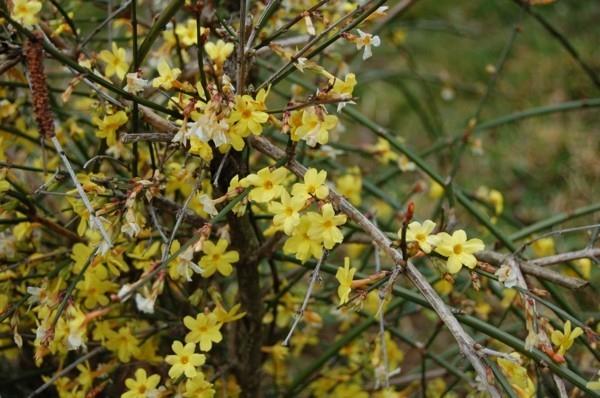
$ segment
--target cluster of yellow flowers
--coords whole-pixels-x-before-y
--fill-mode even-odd
[[[454,274],[459,272],[463,266],[472,269],[477,265],[477,260],[474,254],[484,249],[486,245],[479,239],[468,239],[464,230],[456,230],[451,235],[446,232],[441,232],[433,235],[432,233],[437,225],[431,220],[427,220],[422,223],[416,221],[409,223],[406,233],[406,242],[416,242],[421,250],[425,253],[429,254],[433,251],[447,259],[447,269],[449,273]],[[402,238],[402,233],[400,230],[397,237]]]
[[[345,223],[347,217],[342,214],[336,214],[332,204],[324,202],[328,197],[329,189],[326,183],[327,173],[323,170],[319,171],[313,168],[307,170],[302,181],[294,184],[290,189],[286,189],[285,184],[289,181],[287,169],[280,167],[273,170],[267,167],[247,176],[239,182],[240,186],[250,189],[248,196],[249,200],[256,203],[268,203],[268,209],[273,215],[273,225],[264,232],[268,235],[281,231],[288,236],[283,247],[285,254],[294,254],[298,260],[305,262],[311,258],[321,258],[324,249],[329,250],[343,241],[343,235],[339,227]],[[318,212],[312,211],[307,211],[313,203],[317,203],[320,208]]]

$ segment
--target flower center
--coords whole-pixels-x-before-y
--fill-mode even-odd
[[[267,180],[264,184],[264,188],[267,189],[272,189],[273,187],[273,182],[269,180]]]
[[[183,364],[187,364],[189,361],[189,360],[188,356],[184,355],[185,356],[181,356],[180,362]]]
[[[453,250],[454,254],[458,254],[462,253],[463,249],[463,248],[461,244],[456,244],[455,246],[454,244]]]
[[[426,239],[426,235],[421,233],[417,233],[419,234],[416,234],[416,240],[419,241],[424,241]]]
[[[333,222],[331,220],[327,220],[323,223],[323,227],[326,229],[332,228],[333,226]]]

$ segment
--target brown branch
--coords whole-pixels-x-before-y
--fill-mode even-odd
[[[176,203],[168,199],[163,197],[157,196],[152,199],[152,205],[157,208],[168,212],[172,214],[176,214],[181,213],[182,207]],[[189,209],[185,209],[182,220],[183,221],[195,227],[199,228],[205,225],[208,221],[201,217],[197,215],[194,211]]]
[[[552,270],[538,266],[527,261],[518,261],[522,272],[529,275],[538,277],[571,289],[577,289],[587,286],[588,282],[582,279],[566,276]],[[477,259],[498,267],[504,263],[507,257],[505,254],[489,251],[484,251],[476,254]]]
[[[85,239],[84,239],[68,229],[50,220],[40,216],[36,214],[31,214],[29,219],[33,222],[37,222],[43,225],[52,231],[68,239],[73,242],[85,242]]]
[[[595,258],[600,256],[600,248],[588,248],[576,251],[568,252],[550,256],[548,256],[532,260],[526,262],[527,265],[536,266],[545,266],[562,263],[579,259],[586,258]]]
[[[125,133],[127,134],[122,134],[120,138],[123,143],[133,143],[142,141],[153,142],[169,142],[173,139],[174,135],[167,133]]]

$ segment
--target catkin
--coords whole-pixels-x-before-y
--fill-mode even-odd
[[[50,138],[55,135],[54,124],[54,119],[49,102],[49,94],[46,82],[46,77],[43,64],[44,54],[43,48],[41,41],[43,38],[41,33],[35,32],[35,38],[28,39],[24,47],[24,53],[27,67],[29,74],[29,78],[34,115],[41,135],[46,138]]]

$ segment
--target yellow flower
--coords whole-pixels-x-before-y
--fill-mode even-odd
[[[318,240],[323,242],[323,246],[328,250],[333,248],[336,243],[341,243],[343,240],[343,235],[338,226],[344,224],[348,218],[344,214],[336,215],[332,205],[329,202],[322,207],[321,214],[313,212],[306,216],[311,216],[311,226],[308,233],[312,240]]]
[[[171,68],[167,61],[163,57],[160,61],[157,67],[159,77],[154,78],[152,82],[154,88],[161,87],[167,90],[171,89],[173,85],[177,80],[177,77],[181,74],[181,70],[177,68]]]
[[[245,177],[240,183],[242,187],[254,186],[248,196],[250,200],[260,203],[265,203],[277,198],[280,197],[284,189],[281,184],[287,178],[287,169],[280,167],[272,171],[267,167],[262,169],[255,174],[251,174]]]
[[[572,346],[576,338],[583,334],[583,331],[579,326],[572,330],[571,321],[567,320],[564,325],[563,333],[558,330],[554,330],[551,335],[551,340],[558,348],[557,354],[564,355],[568,349]]]
[[[531,244],[532,249],[534,253],[537,257],[541,257],[553,255],[555,252],[555,246],[554,241],[552,237],[545,237],[547,238],[542,238],[535,241]]]
[[[201,351],[211,351],[213,343],[218,343],[223,339],[220,330],[222,323],[218,322],[216,315],[212,313],[207,314],[199,313],[195,319],[190,316],[186,316],[183,320],[184,325],[191,331],[185,337],[186,343],[199,343]]]
[[[304,110],[302,117],[302,123],[295,131],[295,136],[291,137],[296,140],[304,139],[310,147],[314,147],[318,143],[322,145],[327,144],[329,137],[329,131],[336,127],[338,120],[336,116],[326,114],[323,108],[312,107]]]
[[[133,264],[135,268],[147,270],[151,267],[154,262],[153,257],[159,253],[160,247],[160,241],[156,241],[149,245],[149,242],[141,241],[134,247],[133,251],[127,253],[127,257],[134,259]]]
[[[115,283],[100,277],[97,272],[90,272],[88,271],[80,282],[77,283],[76,287],[79,292],[79,296],[84,299],[84,306],[89,309],[93,308],[97,305],[105,306],[109,303],[109,299],[106,295],[107,293],[116,291],[118,285]],[[104,267],[101,268],[105,271]]]
[[[221,303],[217,301],[217,306],[214,311],[214,312],[219,323],[224,323],[233,322],[244,317],[246,314],[246,312],[238,313],[239,309],[241,308],[241,304],[236,304],[228,311],[223,307]]]
[[[184,47],[188,47],[197,44],[197,23],[196,19],[190,18],[185,24],[179,23],[176,28],[175,33],[178,37],[181,43]],[[201,27],[201,35],[206,28]]]
[[[598,379],[595,381],[591,381],[586,384],[586,387],[591,390],[596,391],[600,391],[600,371],[598,371]]]
[[[98,126],[98,130],[96,132],[96,136],[100,138],[106,138],[108,146],[113,146],[117,144],[117,130],[122,126],[128,122],[127,114],[123,111],[119,111],[111,115],[105,115],[102,120],[96,117],[93,118],[93,122]]]
[[[445,190],[445,188],[440,184],[433,180],[431,180],[429,188],[428,196],[432,199],[439,199],[444,194]]]
[[[418,243],[421,250],[426,253],[430,253],[433,245],[437,242],[436,236],[430,234],[435,229],[436,224],[430,220],[427,220],[422,224],[416,221],[409,223],[406,233],[406,241],[411,242],[415,241]],[[401,229],[398,233],[398,237],[401,239],[402,232]]]
[[[591,275],[592,261],[588,258],[583,258],[574,261],[574,265],[576,269],[580,272],[584,279],[589,280]]]
[[[22,242],[20,241],[24,241],[30,237],[34,229],[34,224],[33,224],[29,222],[22,222],[18,224],[13,228],[13,235],[17,241]]]
[[[351,291],[351,287],[356,268],[350,268],[350,260],[347,256],[344,259],[344,267],[339,267],[336,273],[336,278],[340,284],[337,289],[338,295],[340,299],[340,305],[345,304],[349,299],[349,295]]]
[[[535,385],[527,373],[527,369],[520,364],[520,355],[517,353],[511,353],[510,356],[514,358],[514,360],[499,357],[497,360],[498,364],[507,378],[519,398],[532,398],[535,394]]]
[[[310,196],[314,196],[319,199],[325,199],[329,193],[329,189],[326,184],[327,172],[324,170],[319,171],[314,168],[309,168],[305,174],[303,183],[296,183],[292,188],[292,195],[301,197],[307,200]]]
[[[447,257],[447,266],[448,272],[453,274],[459,272],[463,265],[472,269],[476,266],[477,260],[473,254],[484,249],[486,245],[479,239],[472,239],[468,240],[465,231],[461,230],[457,230],[451,236],[447,233],[443,232],[437,235],[438,242],[434,251],[441,255]]]
[[[179,378],[183,373],[188,378],[193,378],[198,374],[196,367],[203,365],[205,362],[206,357],[202,354],[195,353],[195,343],[188,343],[184,346],[180,341],[174,341],[172,345],[172,349],[175,355],[167,355],[165,358],[165,362],[172,366],[171,367],[168,373],[170,378],[175,379]]]
[[[139,340],[132,334],[131,329],[128,327],[122,327],[116,332],[112,330],[108,331],[106,338],[108,338],[105,345],[108,350],[116,353],[120,361],[126,363],[130,361],[132,356],[137,356],[139,353]]]
[[[305,216],[300,218],[300,222],[294,229],[291,237],[287,239],[284,245],[283,250],[285,254],[295,254],[295,258],[305,263],[310,257],[320,258],[322,254],[322,248],[320,240],[316,240],[310,237],[308,233],[311,226],[311,217]]]
[[[286,235],[292,235],[294,228],[300,223],[300,216],[299,212],[304,208],[306,201],[302,196],[290,196],[287,191],[283,190],[281,197],[281,202],[273,202],[269,203],[269,211],[274,214],[273,221],[274,226],[282,228]]]
[[[126,50],[123,48],[119,48],[113,41],[112,46],[112,52],[105,50],[101,51],[98,58],[106,64],[105,69],[105,76],[109,78],[116,74],[119,79],[123,79],[128,70],[128,64],[126,60]]]
[[[42,9],[42,4],[40,1],[24,0],[13,0],[13,6],[11,14],[14,19],[28,27],[37,23],[38,19],[37,14]]]
[[[226,251],[229,242],[220,238],[216,245],[209,241],[203,242],[202,250],[205,254],[200,260],[199,264],[202,270],[201,275],[205,278],[212,276],[217,271],[224,276],[230,275],[233,269],[232,264],[239,260],[239,255],[237,251]]]
[[[351,203],[357,206],[361,204],[362,200],[361,196],[362,184],[362,179],[360,175],[356,173],[350,173],[340,177],[335,180],[336,186],[337,191],[341,194],[345,196]]]
[[[262,126],[269,118],[268,114],[258,109],[253,99],[248,94],[243,96],[236,96],[234,109],[229,118],[230,125],[236,124],[233,127],[238,135],[242,137],[248,136],[249,132],[255,135],[259,135],[263,130]]]
[[[495,211],[496,215],[500,215],[503,211],[504,205],[504,199],[502,193],[497,190],[493,189],[489,191],[488,198],[488,199],[493,206]]]
[[[216,43],[208,42],[204,45],[204,49],[213,62],[218,65],[223,65],[223,64],[233,51],[234,47],[233,43],[226,43],[222,40],[218,40]]]
[[[125,380],[125,384],[128,389],[128,391],[121,395],[121,398],[146,398],[157,395],[158,392],[157,387],[160,382],[160,375],[155,374],[148,377],[145,369],[140,368],[135,371],[135,379],[129,378]]]
[[[212,384],[206,380],[203,373],[197,373],[199,374],[195,377],[186,381],[185,388],[185,393],[182,395],[186,398],[213,398],[215,395],[215,391]]]
[[[368,149],[376,156],[377,160],[383,164],[387,164],[391,161],[398,161],[398,154],[391,150],[389,141],[382,138],[378,138],[377,143]]]
[[[356,84],[357,84],[356,77],[354,73],[348,73],[345,78],[345,80],[339,79],[336,78],[333,84],[332,92],[344,97],[352,97],[353,90]]]

